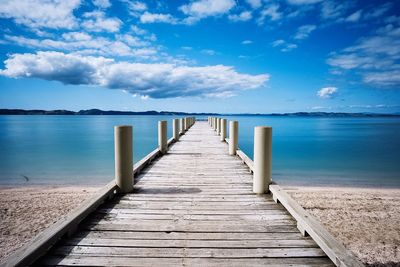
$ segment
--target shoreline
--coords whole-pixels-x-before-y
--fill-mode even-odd
[[[341,189],[358,190],[369,190],[373,191],[380,190],[392,190],[396,191],[400,190],[400,186],[382,185],[368,185],[362,184],[358,185],[354,184],[339,184],[325,183],[327,184],[320,183],[311,185],[307,183],[294,183],[277,181],[273,181],[273,184],[277,184],[281,187],[286,190],[296,190],[304,188],[315,190]],[[72,188],[77,187],[81,188],[86,187],[92,188],[90,187],[101,188],[113,180],[111,179],[105,182],[93,183],[28,183],[0,183],[0,189],[23,188],[30,188],[28,187],[37,188],[49,188],[70,187]]]
[[[398,246],[400,242],[400,189],[347,187],[337,186],[308,186],[280,185],[287,192],[304,208],[324,225],[324,227],[350,250],[365,264],[369,266],[400,266],[400,250]],[[33,185],[0,185],[0,262],[2,262],[5,258],[43,230],[60,219],[104,185]]]

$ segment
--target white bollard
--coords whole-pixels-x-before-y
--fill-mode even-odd
[[[214,124],[213,130],[216,131],[217,129],[217,118],[213,117],[215,118],[213,118]]]
[[[220,119],[219,118],[215,119],[217,120],[217,126],[216,131],[219,136],[220,130]]]
[[[164,154],[167,152],[167,121],[159,121],[158,124],[158,143],[160,152]]]
[[[230,121],[229,126],[229,155],[236,155],[236,152],[238,148],[238,121]]]
[[[173,119],[173,137],[175,141],[178,141],[179,139],[179,119]]]
[[[227,120],[225,119],[221,119],[221,126],[220,128],[221,132],[221,136],[220,140],[223,142],[225,141],[226,135],[226,124]]]
[[[180,135],[184,134],[184,120],[182,117],[180,120],[180,133],[179,131]]]
[[[253,186],[253,192],[259,194],[265,193],[269,191],[268,187],[271,182],[271,178],[272,158],[271,160],[272,152],[272,127],[257,126],[254,130],[254,163]]]
[[[133,154],[132,131],[132,126],[115,126],[114,129],[115,155],[115,181],[117,185],[122,193],[127,193],[133,191]]]

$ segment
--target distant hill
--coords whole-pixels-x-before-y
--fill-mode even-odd
[[[400,113],[390,114],[366,113],[321,112],[307,112],[285,113],[256,114],[252,113],[234,114],[202,113],[190,113],[184,112],[162,111],[161,112],[155,111],[141,111],[137,112],[131,111],[105,111],[98,109],[81,110],[77,112],[73,111],[65,110],[34,110],[12,109],[0,109],[0,115],[169,115],[184,116],[189,115],[206,116],[270,116],[301,117],[400,117]]]
[[[154,111],[141,111],[137,112],[131,111],[106,111],[98,109],[81,110],[77,112],[73,111],[65,110],[35,110],[13,109],[0,109],[0,115],[183,115],[181,116],[188,115],[219,115],[215,113],[192,113],[180,112],[160,111],[162,112]]]

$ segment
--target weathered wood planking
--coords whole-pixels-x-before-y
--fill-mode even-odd
[[[334,266],[328,257],[310,237],[303,237],[298,231],[296,222],[281,204],[275,203],[270,195],[257,196],[252,193],[252,175],[239,158],[228,155],[226,143],[220,141],[214,131],[203,122],[198,122],[170,148],[169,152],[162,157],[152,159],[152,164],[142,169],[137,178],[134,192],[118,197],[104,204],[82,223],[75,235],[60,242],[44,257],[39,260],[36,265],[90,266],[267,266]]]

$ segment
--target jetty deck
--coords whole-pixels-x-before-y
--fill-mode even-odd
[[[271,194],[253,194],[252,162],[241,150],[237,151],[238,156],[231,156],[227,154],[228,146],[226,142],[221,142],[221,137],[205,122],[198,121],[176,142],[168,141],[169,151],[163,155],[157,148],[134,166],[135,182],[133,193],[119,194],[114,180],[97,194],[85,202],[75,211],[42,233],[12,256],[3,266],[199,266],[364,266],[338,242],[315,220],[309,215],[277,185],[270,185]]]
[[[296,226],[296,222],[283,206],[274,202],[270,194],[258,196],[252,193],[252,175],[239,158],[228,155],[226,143],[221,142],[216,133],[204,122],[198,122],[171,147],[167,154],[157,159],[138,175],[134,192],[118,197],[103,205],[86,220],[82,224],[76,234],[55,246],[45,257],[40,260],[39,265],[134,266],[257,266],[263,265],[284,266],[334,266],[328,257],[310,237],[303,237]]]

